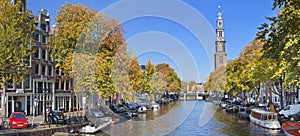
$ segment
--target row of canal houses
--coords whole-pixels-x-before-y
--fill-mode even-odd
[[[9,81],[11,85],[5,87],[5,89],[2,88],[0,93],[1,93],[0,103],[1,114],[5,114],[7,118],[13,111],[24,111],[28,115],[33,115],[34,112],[36,116],[37,115],[42,115],[49,109],[58,109],[66,111],[66,112],[75,110],[79,107],[75,96],[71,93],[70,89],[72,84],[71,80],[64,80],[61,78],[62,74],[60,69],[55,67],[55,63],[54,59],[50,57],[49,51],[46,46],[49,46],[48,37],[51,32],[50,21],[50,16],[47,10],[43,9],[39,11],[37,16],[32,15],[30,18],[34,20],[36,28],[34,35],[35,45],[36,52],[30,56],[30,60],[32,60],[28,62],[28,73],[26,74],[25,81],[21,83],[17,84],[13,81]],[[21,10],[23,13],[26,9],[26,0],[21,0],[23,5]],[[10,1],[14,4],[17,0]]]
[[[280,104],[280,97],[278,94],[282,93],[276,89],[276,87],[267,88],[269,87],[265,84],[261,84],[260,87],[259,94],[260,92],[259,103],[264,104],[269,102],[274,103]],[[300,88],[290,88],[289,90],[282,92],[284,105],[295,104],[300,103]],[[246,98],[252,98],[253,101],[259,96],[253,91],[245,93],[241,91],[241,93],[239,96],[239,98],[245,99]],[[225,95],[223,96],[227,97],[231,97],[233,96],[229,94],[231,93],[224,93]]]

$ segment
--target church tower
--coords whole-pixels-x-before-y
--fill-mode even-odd
[[[216,48],[215,59],[215,69],[222,66],[226,66],[226,55],[227,55],[225,51],[225,41],[226,43],[224,36],[224,31],[223,20],[220,8],[220,6],[218,6],[218,14],[216,22],[217,23],[216,32],[216,39],[215,44]]]

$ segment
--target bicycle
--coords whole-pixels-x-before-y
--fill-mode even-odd
[[[2,116],[1,119],[1,123],[0,121],[1,125],[1,128],[4,129],[8,129],[9,127],[9,123],[4,119],[6,118]]]

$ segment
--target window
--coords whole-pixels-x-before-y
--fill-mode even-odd
[[[48,74],[49,76],[53,76],[52,73],[52,69],[53,71],[52,66],[49,66],[48,69]]]
[[[219,57],[219,63],[222,64],[223,64],[223,56],[221,54]]]
[[[18,89],[22,89],[22,82],[20,83],[18,83],[16,87]]]
[[[59,88],[59,81],[56,81],[55,84],[55,90],[58,90]]]
[[[10,89],[14,89],[13,84],[13,80],[9,80],[7,83],[7,89],[9,90]]]
[[[60,71],[59,68],[56,68],[56,76],[59,76],[60,75]]]
[[[42,75],[45,75],[46,73],[46,66],[44,65],[42,65]]]
[[[27,55],[29,56],[26,56],[24,62],[26,66],[30,67],[31,65],[31,55]]]
[[[34,34],[35,40],[36,42],[40,42],[40,34],[36,33]]]
[[[36,90],[38,91],[36,92],[42,93],[43,91],[43,83],[42,82],[38,82],[38,85]]]
[[[46,50],[44,49],[42,49],[42,59],[45,60],[46,60]]]
[[[43,44],[47,44],[47,36],[42,36],[42,42]]]
[[[47,25],[45,24],[41,24],[41,29],[45,31],[47,31]]]
[[[222,26],[222,22],[219,22],[219,26],[221,27]]]
[[[39,29],[39,23],[35,23],[35,28],[38,29]]]
[[[25,89],[30,89],[30,75],[28,75],[26,76],[25,85]]]
[[[59,89],[64,90],[65,90],[64,87],[64,81],[61,81],[61,88]]]
[[[40,58],[39,51],[40,53],[39,48],[37,48],[35,52],[35,55],[34,55],[36,59],[39,59]]]
[[[48,93],[52,93],[53,87],[52,88],[52,83],[48,83]]]
[[[37,74],[38,76],[39,72],[39,64],[36,64],[35,67],[35,74]]]
[[[66,90],[69,90],[69,81],[66,81]]]

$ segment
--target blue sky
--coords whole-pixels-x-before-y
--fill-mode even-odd
[[[121,1],[113,0],[71,0],[67,1],[57,0],[43,0],[43,3],[39,0],[27,0],[28,9],[33,11],[36,16],[39,9],[47,9],[50,13],[52,24],[54,24],[54,18],[58,9],[66,2],[77,3],[81,3],[94,9],[96,9],[120,20],[126,30],[125,37],[127,41],[129,50],[134,54],[138,54],[140,63],[145,64],[149,58],[154,64],[163,63],[168,63],[173,67],[184,81],[194,80],[198,82],[205,81],[210,72],[214,69],[213,65],[213,53],[215,49],[215,29],[218,10],[217,6],[220,4],[224,21],[225,33],[227,60],[236,58],[245,46],[254,39],[255,35],[258,31],[257,27],[261,24],[268,21],[264,17],[275,15],[275,11],[271,11],[273,2],[272,0],[253,0],[249,1],[225,0],[185,0],[181,1],[173,0],[150,0],[146,1],[138,0],[125,0]]]

